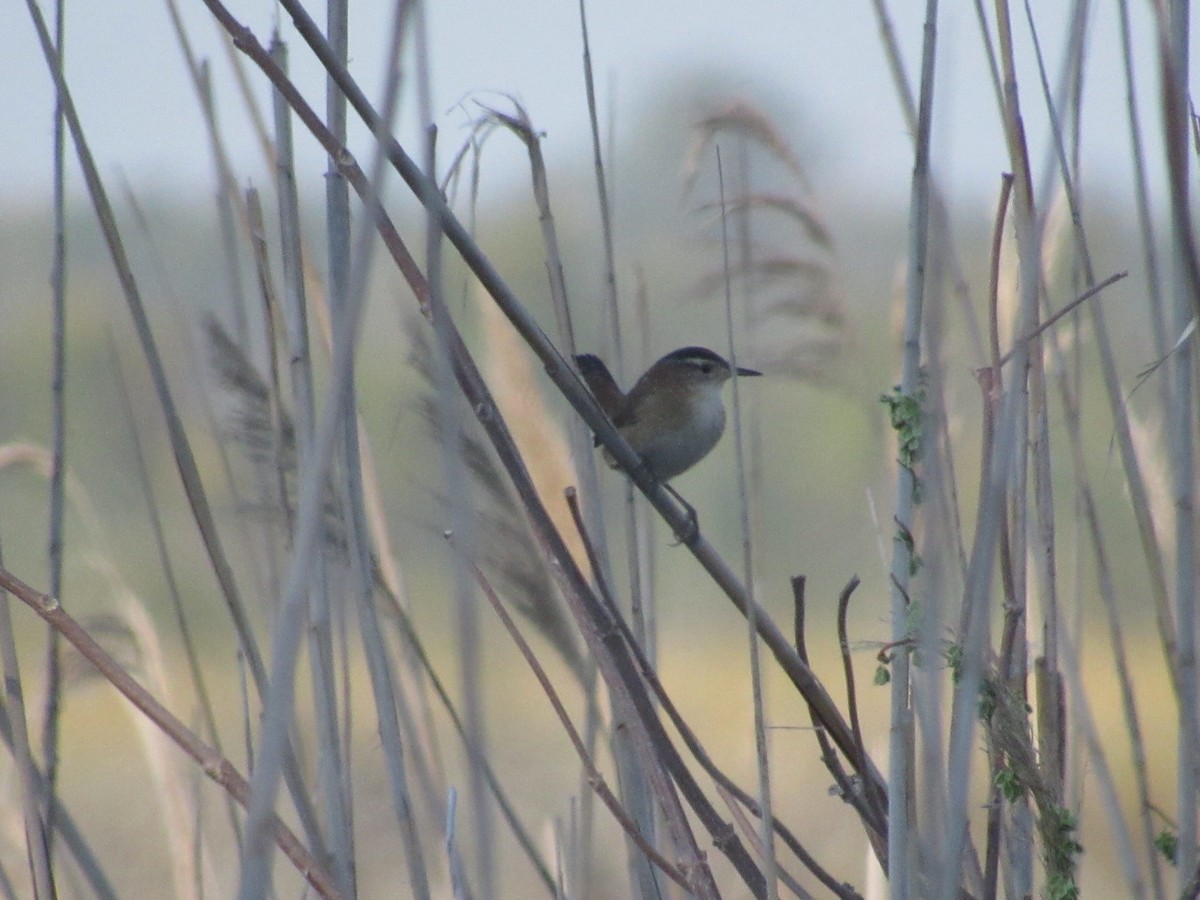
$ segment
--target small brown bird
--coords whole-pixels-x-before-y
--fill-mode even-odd
[[[622,392],[604,363],[595,355],[585,354],[574,356],[580,372],[599,404],[625,439],[642,458],[657,480],[665,483],[691,468],[710,452],[723,434],[726,417],[720,390],[736,370],[713,350],[692,346],[676,350],[659,359],[638,380],[627,395]],[[758,376],[763,373],[739,366],[735,373],[741,376]],[[606,451],[605,455],[610,465],[615,465]]]

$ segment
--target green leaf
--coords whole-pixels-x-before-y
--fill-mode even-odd
[[[1173,832],[1168,830],[1164,830],[1155,837],[1153,842],[1155,847],[1162,856],[1172,865],[1176,865],[1177,861],[1178,843],[1178,836]]]
[[[1005,767],[998,770],[994,778],[994,783],[1006,800],[1010,802],[1016,802],[1024,793],[1024,788],[1014,770],[1010,767]]]

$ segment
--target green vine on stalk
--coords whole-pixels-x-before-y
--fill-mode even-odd
[[[945,661],[951,672],[952,680],[953,685],[958,685],[961,679],[962,673],[962,666],[964,659],[964,650],[960,644],[953,643],[949,643],[944,652]]]
[[[910,577],[915,576],[919,570],[923,562],[921,556],[916,552],[915,545],[915,539],[910,530],[898,521],[896,521],[897,531],[896,536],[906,548],[908,559],[908,568]]]
[[[879,399],[888,409],[891,426],[898,436],[898,463],[912,475],[912,500],[915,505],[922,501],[923,487],[916,471],[922,452],[922,409],[926,396],[927,370],[922,366],[918,372],[916,389],[911,393],[904,393],[899,385],[895,385],[890,393],[881,394]],[[897,521],[896,537],[907,549],[909,575],[914,576],[920,568],[922,560],[915,550],[915,540],[905,524]]]
[[[879,400],[888,408],[891,425],[898,435],[898,463],[912,475],[912,500],[915,505],[922,501],[922,485],[915,471],[922,452],[922,407],[926,396],[927,370],[922,366],[918,371],[916,390],[910,394],[903,393],[900,385],[894,385],[891,393],[881,394]],[[922,565],[922,559],[916,551],[915,538],[907,525],[897,519],[895,540],[901,543],[906,550],[908,575],[915,576]],[[891,649],[901,644],[910,644],[910,637],[880,651],[873,681],[876,686],[886,686],[891,680],[890,665],[892,661]],[[905,633],[910,636],[914,633],[914,624],[918,614],[916,604],[909,602],[907,606],[909,623]],[[903,591],[903,587],[897,582],[896,586]]]
[[[1077,858],[1083,851],[1083,847],[1075,838],[1078,821],[1075,815],[1065,807],[1057,806],[1045,810],[1040,825],[1043,832],[1043,840],[1047,871],[1046,897],[1050,900],[1075,900],[1079,895],[1079,889],[1075,881]]]
[[[1076,838],[1078,818],[1066,807],[1048,803],[1042,806],[1046,792],[1033,789],[1033,793],[1040,806],[1039,826],[1043,847],[1043,856],[1047,874],[1044,896],[1049,900],[1077,900],[1080,891],[1075,879],[1078,857],[1085,850]],[[1023,797],[1029,788],[1022,780],[1015,766],[1009,765],[996,770],[993,783],[1007,802],[1013,803]]]
[[[880,394],[880,402],[888,408],[891,426],[898,436],[898,463],[913,474],[913,503],[920,503],[922,493],[920,480],[916,475],[916,467],[922,455],[922,409],[926,398],[928,377],[927,368],[921,367],[918,372],[916,389],[911,393],[904,393],[899,385],[895,385],[890,393]]]

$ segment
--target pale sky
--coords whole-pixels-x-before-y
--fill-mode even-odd
[[[589,22],[602,111],[614,89],[618,123],[659,85],[700,63],[728,75],[730,95],[767,83],[793,99],[810,129],[818,122],[827,180],[904,203],[912,152],[888,72],[869,0],[742,0],[738,4],[677,0],[607,0],[590,4]],[[68,0],[67,75],[104,177],[124,176],[139,187],[211,193],[213,176],[204,133],[164,4],[100,0]],[[464,116],[450,111],[457,100],[478,90],[504,91],[520,96],[538,127],[547,133],[545,151],[550,165],[589,153],[577,5],[573,0],[511,0],[506,3],[438,0],[430,5],[435,103],[446,129],[460,129]],[[953,0],[941,3],[936,166],[951,195],[991,198],[1007,165],[972,2]],[[5,113],[0,139],[0,203],[29,208],[49,204],[52,90],[25,5],[13,2],[0,33],[0,103]],[[1084,171],[1099,184],[1122,192],[1129,179],[1124,97],[1115,3],[1100,3],[1090,37]],[[264,178],[213,22],[199,0],[178,0],[197,54],[212,61],[226,137],[241,178]],[[352,7],[352,69],[372,97],[379,94],[391,7],[380,0],[365,0]],[[1046,159],[1045,114],[1022,7],[1013,3],[1014,24],[1022,52],[1023,101],[1036,164]],[[1157,82],[1147,3],[1133,0],[1143,120],[1152,135],[1157,132]],[[889,3],[913,83],[916,78],[925,3],[897,0]],[[1051,78],[1057,78],[1067,2],[1033,0],[1043,46],[1050,58]],[[266,43],[277,19],[270,0],[232,0],[230,9]],[[284,19],[295,75],[313,98],[324,98],[320,74]],[[301,142],[300,166],[317,179],[325,164],[311,142]],[[1151,141],[1147,155],[1157,168],[1162,149]],[[82,185],[72,158],[70,182],[77,193]],[[509,160],[522,164],[514,148]]]

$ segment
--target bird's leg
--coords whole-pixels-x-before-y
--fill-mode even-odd
[[[677,540],[675,546],[682,544],[690,544],[699,534],[698,516],[694,507],[686,500],[668,482],[660,482],[665,489],[682,505],[687,515],[687,522],[682,530],[675,530],[675,536]]]
[[[685,509],[687,520],[683,528],[675,530],[676,546],[683,544],[690,544],[699,534],[698,516],[694,507],[667,481],[658,480],[658,478],[646,457],[641,456],[641,467],[663,487]]]

